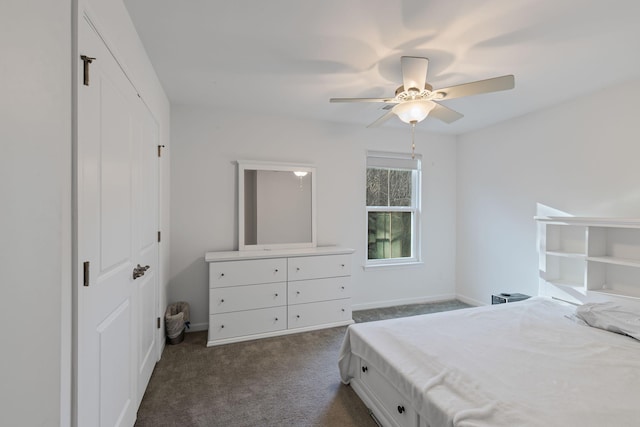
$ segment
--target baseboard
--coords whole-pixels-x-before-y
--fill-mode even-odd
[[[189,328],[185,329],[187,333],[191,332],[195,332],[208,330],[209,324],[207,323],[191,323]]]
[[[477,300],[464,296],[458,294],[458,295],[455,296],[456,299],[470,305],[477,306],[479,306],[490,305],[486,302]]]
[[[417,304],[438,302],[450,300],[457,298],[455,294],[444,294],[435,296],[427,297],[407,298],[403,299],[380,301],[371,303],[357,304],[352,304],[352,310],[354,311],[389,307],[401,305]]]

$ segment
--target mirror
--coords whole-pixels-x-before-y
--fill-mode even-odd
[[[315,168],[309,165],[300,165],[238,161],[238,220],[239,250],[316,247],[315,183],[317,178]]]

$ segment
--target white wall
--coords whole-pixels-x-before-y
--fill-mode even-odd
[[[55,426],[61,422],[61,391],[71,378],[61,379],[62,365],[70,360],[69,340],[63,337],[62,328],[70,328],[71,222],[71,1],[5,0],[0,7],[0,51],[3,57],[0,67],[0,243],[0,323],[1,327],[0,378],[0,424],[8,426]]]
[[[535,295],[537,291],[537,267],[536,226],[533,218],[541,205],[579,216],[605,216],[640,217],[640,142],[640,128],[638,124],[638,100],[640,96],[640,80],[636,80],[483,130],[458,137],[457,196],[457,293],[464,298],[481,303],[490,303],[491,293],[512,291]]]
[[[360,126],[351,126],[253,114],[247,121],[232,112],[184,106],[172,106],[171,123],[172,135],[171,226],[172,230],[170,300],[185,300],[191,304],[193,322],[197,328],[206,328],[208,324],[208,270],[203,258],[206,251],[237,250],[237,169],[234,163],[237,159],[314,164],[317,168],[317,231],[319,245],[337,244],[355,248],[353,280],[355,290],[354,303],[361,307],[450,297],[454,295],[455,219],[455,138],[421,133],[416,135],[417,151],[423,153],[423,253],[424,265],[402,269],[363,271],[365,253],[365,154],[367,149],[406,152],[410,150],[410,131],[384,128],[373,130]]]

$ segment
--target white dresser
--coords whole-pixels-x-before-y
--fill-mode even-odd
[[[207,345],[211,346],[247,340],[345,325],[353,323],[351,305],[351,256],[353,249],[333,246],[299,249],[213,252],[205,253],[205,259],[209,264],[209,332]]]

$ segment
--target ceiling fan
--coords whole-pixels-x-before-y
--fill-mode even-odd
[[[401,56],[401,62],[403,85],[396,89],[395,96],[386,98],[331,98],[330,102],[334,103],[341,102],[373,102],[389,104],[383,108],[390,110],[366,127],[374,127],[379,126],[395,115],[404,122],[411,124],[414,128],[416,123],[420,122],[428,116],[434,117],[446,123],[451,123],[463,117],[460,113],[442,105],[437,102],[462,97],[511,89],[515,87],[514,75],[509,75],[433,90],[432,86],[426,82],[426,78],[428,66],[428,59],[420,57]]]

